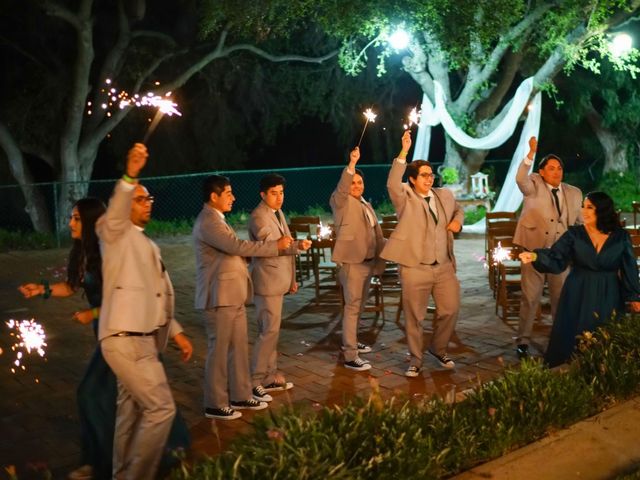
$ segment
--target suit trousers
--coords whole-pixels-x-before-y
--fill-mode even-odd
[[[155,336],[135,337],[107,337],[100,342],[104,358],[118,379],[118,391],[113,460],[113,478],[131,480],[154,478],[168,438],[176,411],[175,405],[163,366],[159,360]]]
[[[254,295],[254,302],[256,309],[259,335],[254,344],[252,356],[252,386],[267,385],[275,382],[277,370],[277,346],[280,329],[284,295],[276,295],[270,296]]]
[[[357,336],[358,324],[360,317],[368,298],[372,273],[375,261],[373,260],[368,262],[350,264],[346,263],[341,265],[338,276],[343,292],[344,304],[342,320],[342,348],[344,356],[344,360],[347,362],[355,360],[358,356],[357,343]]]
[[[410,362],[411,366],[421,367],[423,356],[423,328],[422,323],[426,315],[426,309],[431,295],[436,305],[436,315],[430,347],[431,351],[439,355],[446,354],[449,341],[455,329],[460,305],[460,285],[451,261],[444,264],[432,265],[420,264],[414,267],[400,266],[400,277],[402,289],[402,304],[404,313],[407,342],[411,357]]]
[[[205,370],[204,403],[205,407],[216,408],[228,407],[231,401],[244,401],[252,398],[251,385],[249,373],[249,361],[247,323],[246,310],[244,305],[218,307],[204,310],[204,318],[208,339],[208,349]]]
[[[555,321],[555,315],[558,303],[564,282],[568,275],[569,269],[557,275],[540,273],[534,268],[532,264],[521,264],[521,282],[522,296],[520,306],[518,332],[516,339],[516,344],[529,344],[532,332],[534,320],[542,297],[545,280],[545,278],[548,284],[551,309],[551,316]]]

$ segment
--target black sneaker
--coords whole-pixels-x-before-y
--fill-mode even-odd
[[[344,366],[349,369],[350,369],[357,371],[365,371],[371,369],[371,364],[367,363],[360,359],[361,358],[356,357],[354,361],[344,362]]]
[[[529,348],[528,344],[518,344],[516,349],[516,353],[519,359],[522,360],[530,357]]]
[[[453,369],[455,368],[455,364],[454,362],[446,353],[442,355],[438,355],[433,352],[429,349],[428,351],[439,363],[441,367],[448,369]]]
[[[358,354],[359,353],[370,353],[372,350],[373,349],[369,346],[363,343],[358,342],[357,345]]]
[[[252,398],[244,401],[231,401],[230,403],[233,408],[237,409],[241,409],[260,410],[265,409],[269,406],[267,403],[262,401],[258,401]]]
[[[264,386],[263,388],[266,392],[281,391],[289,390],[289,389],[293,388],[294,384],[291,382],[273,382],[269,384]]]
[[[206,407],[205,410],[205,418],[212,418],[222,420],[233,420],[241,417],[243,413],[238,412],[233,409],[229,407],[217,408],[210,408]]]
[[[273,400],[272,396],[268,394],[263,386],[259,385],[258,386],[253,388],[252,391],[252,395],[254,400],[262,402],[270,402]]]

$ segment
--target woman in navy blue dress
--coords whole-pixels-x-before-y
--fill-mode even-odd
[[[619,224],[613,201],[608,195],[602,192],[591,192],[584,198],[582,209],[584,225],[570,227],[551,248],[522,253],[520,257],[523,263],[533,262],[534,268],[542,273],[560,273],[570,265],[571,269],[563,287],[544,360],[551,367],[567,362],[574,352],[577,344],[576,336],[585,331],[593,331],[599,326],[609,321],[616,312],[625,313],[625,302],[630,302],[630,309],[640,313],[640,285],[636,260],[629,235]]]
[[[113,444],[116,414],[117,380],[101,353],[100,345],[98,343],[77,391],[77,398],[82,437],[82,466],[70,473],[68,478],[77,480],[88,479],[110,479],[112,475]],[[82,324],[93,324],[94,332],[97,336],[99,311],[101,303],[102,291],[101,257],[98,239],[95,230],[96,221],[106,210],[103,202],[95,198],[83,198],[74,205],[69,223],[70,233],[73,243],[69,256],[66,281],[50,284],[46,282],[38,284],[30,283],[19,286],[19,290],[26,298],[41,295],[45,298],[71,296],[81,288],[91,307],[74,313],[73,319]],[[177,413],[167,445],[167,451],[190,446],[189,431],[182,417]],[[169,456],[165,461],[172,461]]]

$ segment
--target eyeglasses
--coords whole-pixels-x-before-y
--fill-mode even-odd
[[[136,203],[141,205],[147,203],[153,204],[155,200],[155,196],[138,196],[133,198],[133,199]]]
[[[431,173],[420,173],[419,176],[424,178],[433,179],[435,178],[435,174]]]

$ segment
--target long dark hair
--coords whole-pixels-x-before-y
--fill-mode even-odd
[[[595,207],[596,221],[596,228],[603,233],[609,233],[621,228],[620,224],[613,200],[610,196],[603,192],[595,191],[587,194],[585,198],[589,200]]]
[[[100,287],[102,283],[101,266],[101,256],[98,238],[95,231],[95,226],[98,219],[106,210],[104,203],[99,199],[91,197],[86,197],[77,201],[73,206],[77,209],[82,223],[81,232],[81,238],[74,240],[69,256],[67,268],[67,282],[74,290],[80,287],[84,279],[86,273],[91,274]]]

